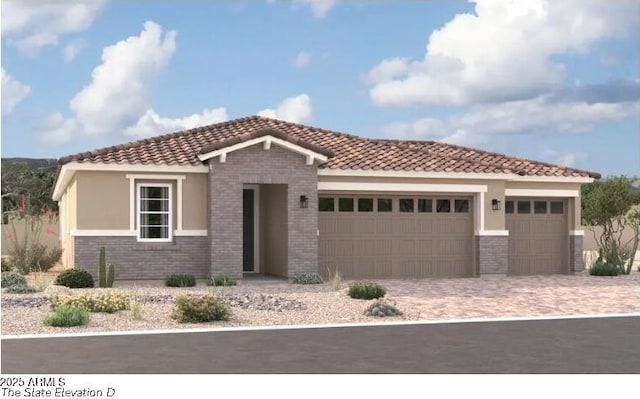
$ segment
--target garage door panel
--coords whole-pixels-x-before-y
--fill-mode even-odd
[[[517,206],[508,208],[516,210],[516,213],[506,213],[506,224],[509,231],[509,264],[508,273],[522,275],[533,274],[549,274],[566,273],[568,269],[568,229],[567,208],[565,204],[563,214],[551,214],[549,205],[543,213],[517,213]],[[558,199],[528,199],[524,198],[512,199],[506,198],[507,201],[522,202],[531,201],[531,210],[534,210],[533,201],[558,201]]]
[[[423,197],[413,197],[415,206],[413,212],[405,206],[403,213],[399,211],[399,197],[394,197],[392,212],[379,212],[376,207],[373,212],[365,212],[359,213],[357,208],[352,212],[319,212],[320,238],[320,264],[325,265],[326,261],[338,268],[345,278],[379,278],[402,277],[406,278],[472,276],[475,269],[473,262],[474,239],[472,213],[436,213],[434,205],[433,212],[418,212],[418,199]],[[470,210],[474,208],[469,198]],[[431,197],[434,204],[436,197]],[[456,198],[451,198],[452,204]]]

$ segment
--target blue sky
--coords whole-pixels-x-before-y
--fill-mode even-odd
[[[55,157],[253,114],[260,114],[364,136],[438,140],[611,174],[640,174],[640,5],[632,1],[458,1],[357,2],[341,0],[144,2],[68,0],[55,2],[6,0],[2,2],[2,156]]]

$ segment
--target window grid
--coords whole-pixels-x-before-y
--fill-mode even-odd
[[[172,222],[171,185],[163,183],[147,183],[143,184],[138,184],[138,199],[137,203],[138,225],[138,241],[167,242],[172,240],[171,224]],[[160,205],[158,210],[149,210],[152,201],[157,203],[153,205]],[[159,189],[156,197],[153,194],[154,189]]]

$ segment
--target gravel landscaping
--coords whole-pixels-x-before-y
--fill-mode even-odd
[[[170,288],[157,286],[78,289],[71,290],[63,287],[50,287],[44,292],[32,294],[14,294],[2,293],[2,335],[75,332],[247,326],[324,324],[383,321],[456,319],[462,318],[515,317],[619,313],[640,313],[640,273],[634,271],[631,275],[614,277],[595,277],[582,274],[569,276],[489,277],[461,279],[386,280],[375,281],[387,289],[385,300],[395,305],[403,314],[392,317],[373,317],[364,315],[364,310],[375,301],[351,299],[346,293],[348,282],[344,282],[340,291],[332,292],[330,284],[306,285],[291,284],[283,281],[246,281],[234,287],[216,287],[213,291],[229,304],[233,313],[230,320],[198,324],[180,324],[170,318],[175,296],[186,294],[204,294],[210,292],[212,288],[201,285],[189,288]],[[46,327],[42,321],[50,310],[49,298],[58,294],[103,294],[109,292],[132,293],[142,305],[142,320],[133,320],[129,311],[120,311],[112,314],[92,313],[91,321],[85,326],[65,328]]]

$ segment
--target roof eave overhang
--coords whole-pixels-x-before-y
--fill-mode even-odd
[[[307,165],[313,165],[315,161],[322,163],[327,162],[329,158],[328,156],[304,147],[270,135],[266,135],[238,143],[222,148],[202,153],[197,157],[204,162],[210,159],[218,157],[221,163],[226,162],[226,157],[229,153],[262,143],[264,150],[269,150],[273,144],[281,147],[304,156],[305,156]]]
[[[590,183],[594,181],[594,177],[582,176],[523,176],[512,173],[484,173],[462,172],[441,172],[380,170],[346,169],[326,169],[318,169],[318,176],[325,176],[362,177],[380,177],[413,178],[430,178],[453,179],[473,179],[494,180],[511,181],[534,182],[549,182],[572,183]]]

